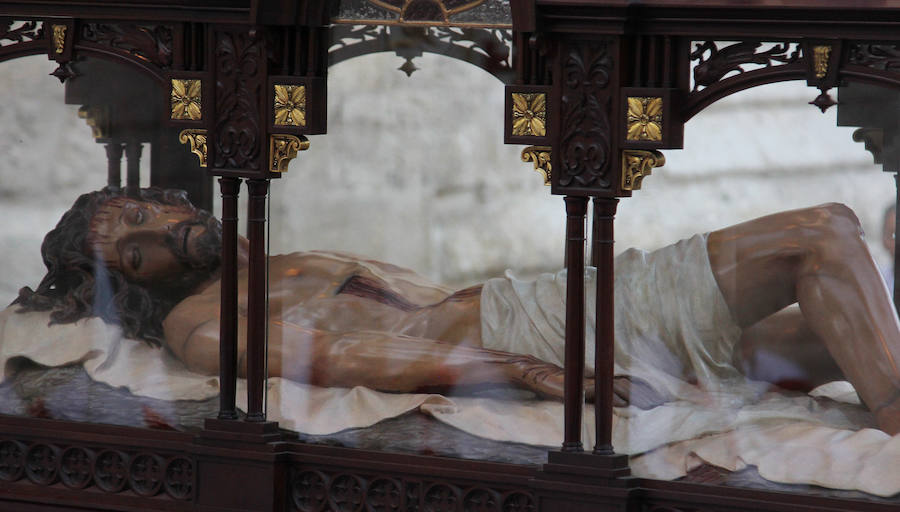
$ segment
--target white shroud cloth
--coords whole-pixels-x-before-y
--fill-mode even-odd
[[[882,496],[900,494],[900,441],[872,428],[872,419],[847,383],[836,383],[821,392],[848,403],[811,396],[766,393],[758,383],[744,381],[728,362],[736,334],[730,327],[716,332],[710,346],[708,327],[727,321],[707,288],[691,288],[684,272],[665,274],[662,268],[646,269],[654,254],[630,250],[617,259],[618,273],[630,267],[650,273],[650,279],[616,280],[619,321],[633,313],[633,327],[617,321],[617,373],[637,376],[672,395],[674,401],[648,411],[631,407],[614,410],[613,443],[618,452],[631,454],[632,472],[639,477],[676,479],[704,462],[734,471],[753,464],[763,477],[776,482],[816,484],[834,488],[859,490]],[[268,383],[268,416],[284,427],[311,434],[325,434],[367,426],[415,409],[471,434],[497,440],[558,447],[563,437],[563,404],[536,400],[510,400],[418,394],[389,394],[362,388],[321,388],[272,377]],[[167,351],[121,337],[119,330],[95,318],[49,327],[47,313],[16,313],[13,306],[0,313],[0,360],[7,374],[11,357],[25,357],[49,367],[81,362],[93,380],[127,388],[133,394],[168,400],[209,398],[218,394],[218,378],[191,373]],[[506,289],[501,303],[529,302],[529,293],[543,305],[525,315],[513,321],[502,309],[483,311],[485,331],[499,332],[498,325],[520,336],[517,343],[523,342],[527,333],[540,333],[531,348],[516,344],[516,351],[561,363],[562,348],[546,342],[559,329],[565,274],[546,275],[531,284],[509,277],[486,284]],[[675,327],[655,325],[646,312],[658,310],[682,318]],[[594,431],[592,407],[586,406],[582,437],[590,450]],[[697,295],[680,295],[674,305],[660,298],[660,285],[676,290],[697,290]],[[706,246],[702,237],[679,249],[689,254]],[[245,382],[239,381],[238,406],[245,406]],[[554,312],[547,294],[560,296]],[[688,338],[700,331],[702,344]],[[633,342],[625,346],[621,341],[626,333]],[[632,294],[641,289],[655,298]],[[539,313],[547,322],[534,322]],[[503,350],[494,337],[492,346]]]

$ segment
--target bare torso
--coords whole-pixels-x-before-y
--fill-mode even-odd
[[[269,263],[269,307],[271,319],[322,331],[334,332],[376,331],[425,338],[447,342],[480,346],[480,286],[453,293],[450,289],[433,283],[413,271],[385,263],[340,253],[312,251],[272,256]],[[246,287],[246,271],[239,274],[240,287]]]

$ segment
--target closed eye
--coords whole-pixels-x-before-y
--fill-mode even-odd
[[[144,223],[146,219],[146,215],[143,209],[137,206],[133,205],[128,205],[123,212],[123,216],[126,224],[131,225],[140,225]]]
[[[129,255],[129,262],[133,270],[138,271],[142,263],[142,258],[141,253],[139,248],[135,246],[135,247],[131,248]]]

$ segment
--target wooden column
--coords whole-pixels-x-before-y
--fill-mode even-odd
[[[140,142],[130,141],[125,144],[125,152],[127,159],[126,194],[131,197],[136,197],[139,195],[140,183],[140,162],[143,146]]]
[[[619,199],[595,197],[593,202],[592,265],[596,267],[596,286],[595,375],[595,416],[596,436],[594,453],[600,455],[608,455],[613,453],[612,441],[614,358],[615,327],[614,320],[614,220]]]
[[[117,142],[113,142],[105,145],[108,163],[108,170],[107,187],[117,190],[121,188],[121,161],[124,149],[121,143]]]
[[[222,226],[221,288],[220,341],[220,404],[218,419],[233,420],[238,418],[236,406],[238,304],[237,258],[238,244],[238,198],[241,180],[233,177],[224,177],[219,179],[222,199],[222,213],[220,218]]]
[[[565,198],[567,217],[566,261],[567,275],[565,356],[564,397],[564,440],[561,451],[568,452],[583,452],[581,433],[584,397],[584,344],[585,338],[584,269],[585,219],[588,198],[568,196]]]
[[[246,371],[248,395],[247,421],[263,422],[266,418],[263,408],[265,389],[266,327],[267,323],[266,298],[266,269],[265,238],[266,204],[269,181],[264,179],[251,179],[247,181],[249,191],[248,214],[249,263],[248,278],[247,344],[246,353]]]

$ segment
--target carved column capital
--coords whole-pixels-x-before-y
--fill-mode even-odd
[[[551,160],[552,149],[547,146],[530,146],[523,149],[521,156],[522,162],[533,162],[535,170],[541,173],[544,179],[544,186],[551,186],[552,171]]]
[[[310,143],[305,136],[297,136],[282,134],[272,134],[270,138],[269,150],[270,172],[276,173],[286,172],[290,161],[296,157],[299,151],[305,151],[310,147]]]
[[[631,191],[640,189],[643,179],[651,174],[653,168],[665,165],[665,157],[661,152],[653,150],[622,150],[622,171],[621,184],[622,190]]]
[[[179,141],[183,144],[189,144],[191,152],[198,156],[199,161],[199,165],[202,169],[207,167],[207,130],[203,129],[185,129],[180,132],[179,137]]]

